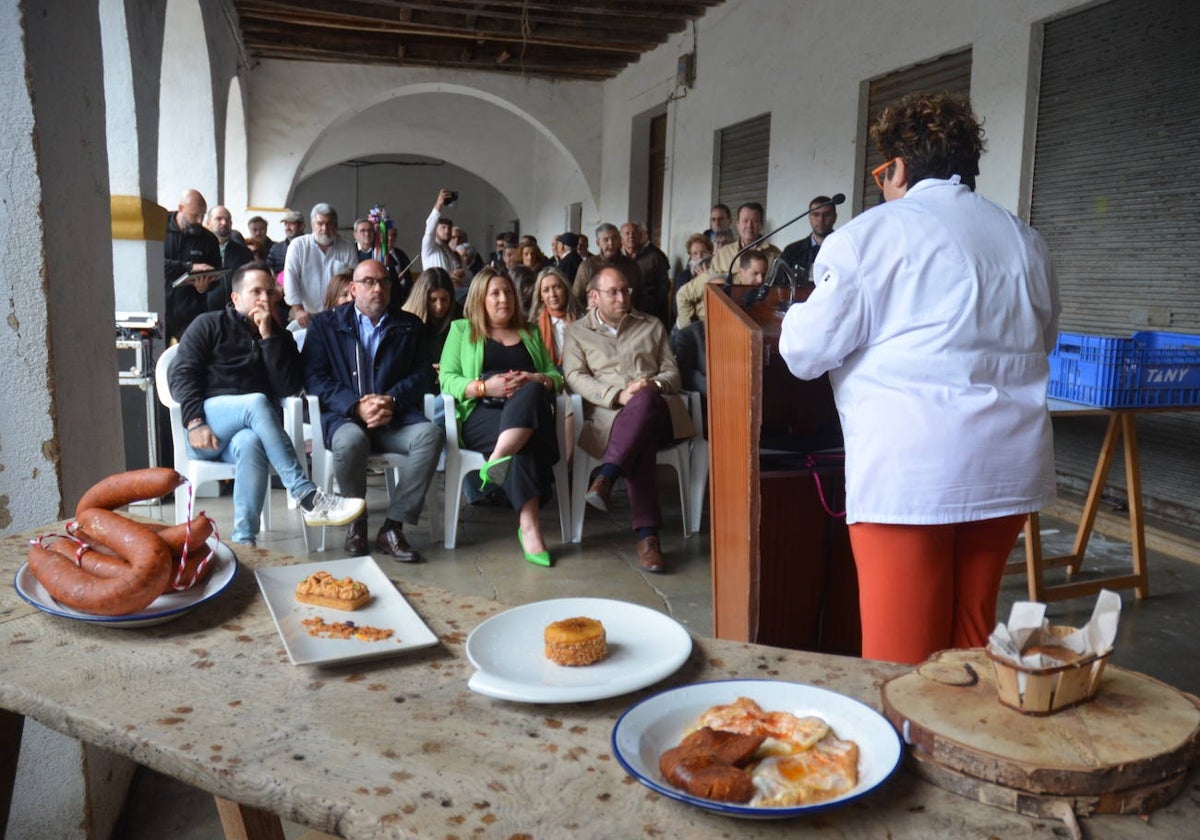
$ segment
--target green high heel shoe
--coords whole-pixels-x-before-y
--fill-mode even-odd
[[[532,564],[549,568],[552,564],[551,556],[549,550],[535,553],[531,553],[525,550],[523,539],[522,529],[518,526],[518,539],[525,559]]]
[[[486,489],[489,483],[496,485],[502,485],[507,477],[508,465],[512,458],[512,455],[505,455],[485,463],[479,470],[480,482],[480,490]],[[491,475],[492,471],[503,466],[498,477]]]

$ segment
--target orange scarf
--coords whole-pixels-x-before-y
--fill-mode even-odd
[[[543,307],[539,313],[539,330],[544,344],[549,352],[554,364],[561,367],[562,361],[562,355],[561,348],[557,347],[555,340],[552,316],[565,319],[566,315],[565,309],[558,312],[551,312],[548,307]]]

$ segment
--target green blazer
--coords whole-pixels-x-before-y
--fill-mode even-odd
[[[452,322],[441,356],[439,370],[439,379],[442,392],[453,396],[456,402],[456,418],[460,426],[479,404],[478,398],[466,398],[466,388],[471,382],[479,378],[482,372],[484,341],[473,342],[470,338],[470,322],[464,318]],[[550,377],[554,383],[556,393],[563,388],[563,380],[541,338],[539,330],[528,327],[519,333],[522,341],[533,361],[536,372]]]

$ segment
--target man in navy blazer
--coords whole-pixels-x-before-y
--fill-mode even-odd
[[[376,537],[375,548],[404,563],[420,559],[404,536],[403,525],[416,525],[444,443],[443,428],[428,421],[423,414],[424,394],[432,390],[435,379],[423,324],[415,315],[391,307],[391,276],[377,260],[363,260],[354,269],[351,286],[352,301],[312,316],[302,351],[307,392],[320,398],[323,438],[333,454],[334,474],[343,494],[365,496],[367,457],[372,452],[398,453],[405,456],[395,494],[389,504],[387,516]],[[344,548],[351,556],[369,553],[366,512],[348,527]]]

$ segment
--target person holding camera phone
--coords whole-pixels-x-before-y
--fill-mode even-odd
[[[442,268],[453,276],[456,271],[462,272],[457,256],[450,246],[453,224],[452,219],[441,216],[441,211],[445,207],[454,205],[458,197],[458,193],[442,188],[439,193],[434,205],[427,219],[421,245],[422,269]]]

